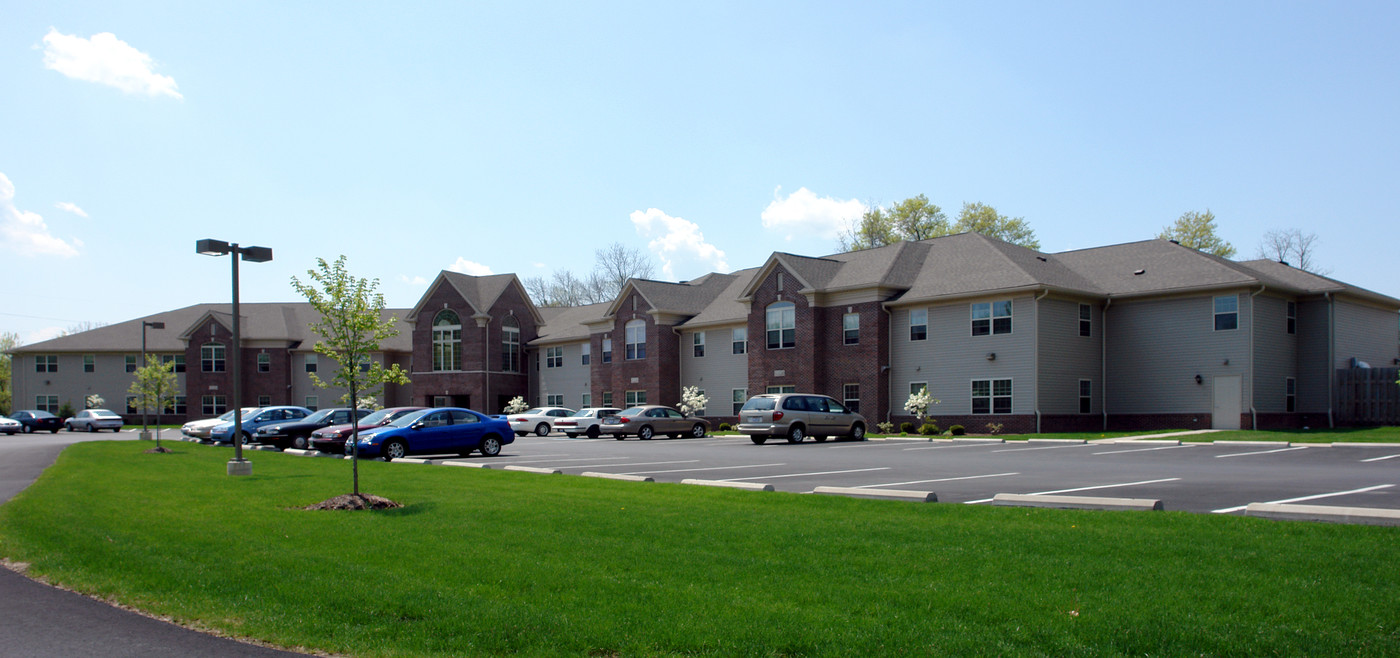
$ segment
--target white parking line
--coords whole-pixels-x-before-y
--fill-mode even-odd
[[[931,446],[908,448],[902,449],[905,451],[913,451],[937,449],[952,449],[961,448],[988,447],[1002,444],[988,443],[973,443],[971,444],[963,444],[953,445],[943,444]]]
[[[1224,458],[1244,456],[1260,455],[1308,449],[1306,446],[1294,447],[1282,448],[1274,450],[1260,451],[1241,453],[1236,453],[1214,456],[1217,458]]]
[[[998,477],[1013,476],[1021,474],[1016,472],[1003,473],[983,475],[945,478],[904,482],[867,485],[863,485],[855,488],[869,488],[912,485],[917,484],[977,479]]]
[[[1400,453],[1395,455],[1390,455],[1361,460],[1359,460],[1363,463],[1381,461],[1396,458],[1400,458]]]
[[[1081,448],[1086,446],[1088,444],[1067,444],[1063,445],[1059,445],[1021,448],[1015,448],[989,451],[993,453],[1000,453],[1024,451],[1047,450],[1051,449],[1072,448]]]
[[[631,467],[649,465],[661,465],[691,463],[699,462],[701,460],[678,460],[676,461],[642,462],[634,463],[612,463],[573,465],[564,466],[567,468],[585,468],[596,467],[600,468],[609,467]]]
[[[1335,492],[1314,495],[1282,500],[1268,501],[1268,504],[1287,504],[1332,497],[1342,496],[1378,490],[1392,487],[1395,485],[1388,484],[1380,485],[1347,491]],[[1228,508],[1213,510],[1212,513],[1223,514],[1241,511],[1247,508],[1247,505]]]
[[[776,463],[774,464],[764,464],[733,466],[713,467],[689,469],[682,469],[655,471],[647,471],[622,473],[628,475],[659,474],[685,472],[727,470],[750,468],[777,467],[787,465],[783,463]]]
[[[493,464],[497,463],[524,464],[544,462],[552,463],[563,462],[590,461],[595,461],[601,459],[606,459],[625,460],[629,457],[616,457],[612,458],[606,457],[590,457],[588,458],[554,459],[537,459],[521,460],[517,459],[507,460],[492,460]]]
[[[1193,447],[1189,444],[1182,444],[1184,445],[1164,446],[1111,451],[1092,453],[1090,454],[1095,456],[1100,455],[1107,455],[1148,451],[1175,449]]]
[[[720,481],[733,482],[748,480],[770,479],[824,475],[876,471],[891,470],[891,467],[879,467],[877,468],[869,468],[845,470],[803,473],[776,475],[759,476],[738,478],[728,478]]]
[[[1144,485],[1175,481],[1181,480],[1179,477],[1154,480],[1093,486],[1059,490],[1038,492],[1031,493],[1025,495],[1049,495],[1103,489]],[[964,504],[975,504],[993,502],[993,498],[968,501]]]

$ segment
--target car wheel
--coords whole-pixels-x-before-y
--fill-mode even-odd
[[[654,429],[650,426],[644,426],[639,429],[638,434],[638,438],[644,440],[648,440],[652,439],[654,435]]]
[[[550,431],[549,424],[541,422],[536,426],[535,431],[536,436],[543,437],[548,435]]]
[[[792,425],[787,434],[787,439],[788,443],[793,444],[801,443],[805,436],[805,431],[803,427],[799,425]]]
[[[852,427],[851,434],[851,439],[855,441],[865,441],[866,439],[864,425],[857,423]]]
[[[64,423],[63,429],[70,432],[74,431],[70,423]]]
[[[292,447],[297,449],[302,450],[306,449],[308,440],[307,441],[307,437],[302,436],[298,436],[293,439],[292,443]]]
[[[754,444],[759,445],[764,445],[768,439],[768,437],[764,435],[751,435],[751,440]]]
[[[819,443],[825,442],[829,438],[826,436],[818,435],[814,435],[812,438]]]
[[[56,434],[59,430],[58,428],[54,428],[50,430],[52,434]]]
[[[696,423],[692,428],[690,433],[693,438],[703,438],[706,433],[706,429],[703,423]]]
[[[382,452],[385,461],[391,461],[392,459],[404,457],[407,453],[406,446],[402,441],[396,440],[392,440],[384,444]]]
[[[91,424],[90,423],[87,427],[88,432],[91,433],[95,433],[99,430],[98,429],[95,425]]]
[[[483,456],[492,457],[499,455],[501,450],[501,443],[499,438],[493,435],[484,438],[480,447],[480,450]]]
[[[573,439],[578,437],[578,433],[570,433],[566,432],[565,434],[567,438]]]
[[[22,428],[22,432],[25,433],[32,433],[33,430],[31,426],[27,425],[23,425]]]
[[[625,440],[626,435],[624,434],[614,434],[614,438],[619,441],[621,441]]]
[[[591,427],[586,430],[586,437],[593,439],[599,438],[600,434],[600,431],[596,425]]]
[[[242,444],[245,446],[251,445],[253,442],[252,438],[250,434],[245,431],[242,436]]]

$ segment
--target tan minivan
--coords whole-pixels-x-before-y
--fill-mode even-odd
[[[820,443],[831,436],[847,437],[856,441],[865,441],[867,425],[863,416],[848,409],[835,399],[822,395],[790,393],[756,395],[749,399],[740,411],[737,431],[750,436],[753,443],[762,445],[771,437],[783,436],[790,443],[800,443],[808,435]]]

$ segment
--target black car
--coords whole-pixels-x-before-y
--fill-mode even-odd
[[[22,423],[24,433],[29,433],[46,430],[56,434],[62,426],[62,420],[53,414],[45,411],[37,410],[21,410],[11,414],[10,418]]]
[[[253,441],[260,444],[271,445],[284,450],[289,448],[306,449],[310,444],[310,436],[313,431],[332,425],[352,423],[352,412],[354,421],[371,414],[369,409],[330,408],[317,411],[306,417],[292,421],[269,424],[258,429],[253,436]]]

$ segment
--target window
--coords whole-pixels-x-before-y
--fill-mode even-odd
[[[860,385],[857,383],[851,383],[843,385],[843,403],[846,408],[853,412],[858,413],[860,405]]]
[[[581,345],[582,350],[581,359],[581,365],[585,366],[590,365],[591,351],[591,344],[587,343]]]
[[[846,345],[854,345],[859,343],[860,326],[858,313],[848,313],[843,315],[843,343]]]
[[[313,373],[317,372],[318,366],[317,354],[309,354],[305,356],[304,367],[305,372],[309,373]]]
[[[187,400],[185,395],[175,395],[173,399],[167,402],[166,413],[180,414],[182,415],[187,413]]]
[[[647,404],[646,398],[647,398],[645,390],[631,390],[625,392],[625,403],[628,407]]]
[[[768,349],[783,349],[795,347],[795,305],[790,302],[778,302],[769,306],[766,311],[766,321],[767,345]]]
[[[646,359],[646,326],[644,320],[633,320],[626,323],[625,328],[625,359],[630,360]]]
[[[506,316],[502,321],[502,370],[506,372],[520,372],[521,363],[520,358],[520,331],[518,322],[514,316]]]
[[[737,389],[732,389],[732,415],[738,416],[741,409],[747,400],[747,393],[746,389],[741,388]]]
[[[361,355],[361,357],[358,366],[360,373],[368,373],[372,368],[374,363],[372,359],[369,355]]]
[[[1092,380],[1082,379],[1079,382],[1079,413],[1084,414],[1092,413]]]
[[[162,365],[166,364],[173,363],[173,367],[172,372],[181,373],[186,372],[186,364],[185,357],[182,353],[178,355],[163,355],[159,358]]]
[[[563,367],[563,346],[551,347],[546,348],[546,368],[559,368]],[[562,402],[558,405],[551,406],[562,406]]]
[[[88,354],[83,356],[83,373],[95,373],[95,355]]]
[[[259,352],[256,357],[257,371],[261,373],[268,373],[271,369],[271,355],[265,352]]]
[[[1012,332],[1012,301],[1006,301],[975,303],[971,304],[972,330],[971,335],[978,336],[993,334],[1008,334]]]
[[[271,406],[272,400],[270,395],[259,395],[257,401],[257,406],[262,407]]]
[[[1091,337],[1092,333],[1092,307],[1087,304],[1079,304],[1079,335],[1083,337]]]
[[[705,415],[708,403],[708,400],[706,400],[706,407],[702,407],[693,411],[693,415],[698,416],[703,416]],[[704,389],[697,389],[697,393],[701,398],[705,397],[705,393]]]
[[[1012,407],[1012,379],[985,380],[972,380],[972,414],[1010,414]]]
[[[563,394],[546,394],[546,406],[563,406]]]
[[[221,415],[227,411],[226,395],[203,395],[201,399],[201,407],[202,415],[209,416],[217,416]]]
[[[304,400],[304,407],[313,411],[318,410],[319,402],[319,396],[306,396]]]
[[[57,414],[59,410],[58,395],[55,394],[51,395],[40,395],[36,396],[36,408],[41,411],[45,411],[50,413]]]
[[[125,355],[125,373],[134,373],[137,369],[137,355]]]
[[[705,342],[706,340],[704,332],[695,332],[693,340],[693,355],[697,358],[705,357]]]
[[[782,385],[778,386],[768,386],[765,393],[772,394],[795,393],[796,388],[795,385]]]
[[[452,404],[450,396],[433,396],[431,406],[437,408],[450,406]]]
[[[140,412],[137,406],[137,396],[126,396],[125,401],[125,414],[135,414]]]
[[[1238,326],[1238,297],[1234,295],[1214,297],[1214,329],[1218,331],[1235,330]]]
[[[613,392],[609,391],[605,391],[602,395],[602,407],[613,407]]]
[[[206,343],[201,348],[202,372],[225,372],[225,345],[218,343]]]
[[[591,393],[583,393],[581,396],[581,408],[591,408]]]
[[[37,355],[35,358],[36,368],[36,372],[45,373],[54,373],[58,372],[58,355]]]
[[[909,395],[912,396],[922,391],[927,389],[927,382],[910,382],[909,389]]]
[[[459,315],[450,309],[443,309],[434,316],[432,329],[433,371],[455,371],[460,369],[461,345],[461,327]]]
[[[1287,377],[1285,389],[1285,412],[1296,412],[1296,379],[1292,377]]]
[[[1296,334],[1296,321],[1297,317],[1296,310],[1296,303],[1292,301],[1286,302],[1286,330],[1289,335]]]
[[[784,291],[784,272],[776,272],[776,289],[779,293]]]
[[[914,309],[910,311],[910,341],[921,341],[926,340],[927,334],[927,309]]]
[[[605,338],[602,339],[602,363],[611,363],[612,359],[612,343],[611,338]]]
[[[736,328],[732,330],[732,353],[737,355],[746,353],[747,349],[747,327],[743,328]]]

